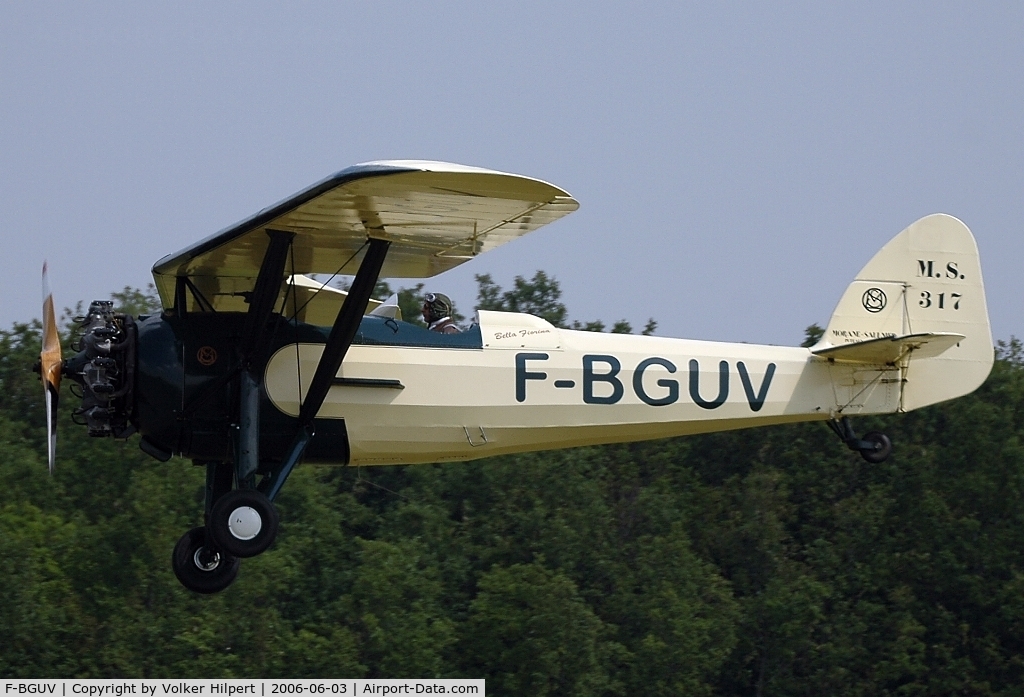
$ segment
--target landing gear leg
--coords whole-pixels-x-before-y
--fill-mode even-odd
[[[230,492],[233,487],[234,469],[231,463],[221,462],[208,462],[206,466],[206,482],[204,520],[208,527],[210,523],[212,510],[217,501]]]
[[[828,421],[828,425],[845,444],[852,450],[859,452],[866,461],[875,464],[880,463],[888,458],[892,450],[891,440],[885,434],[873,431],[866,434],[861,438],[857,436],[848,417],[844,416],[838,419],[832,419]]]
[[[278,531],[279,517],[275,507],[265,494],[256,490],[254,482],[259,460],[259,387],[254,377],[247,371],[242,371],[240,387],[240,408],[239,425],[232,472],[237,488],[217,498],[213,503],[207,519],[207,529],[217,547],[236,557],[253,557],[265,551],[273,542]]]

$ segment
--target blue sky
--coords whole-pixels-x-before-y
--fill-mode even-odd
[[[474,273],[490,273],[502,286],[542,268],[559,279],[572,318],[659,322],[658,335],[795,345],[810,322],[824,324],[852,276],[892,236],[925,213],[948,212],[966,221],[978,238],[995,338],[1023,335],[1024,248],[1024,5],[1017,3],[574,3],[104,3],[0,2],[0,206],[5,224],[0,327],[40,315],[39,269],[47,257],[58,305],[108,296],[115,289],[148,283],[153,262],[353,163],[377,159],[440,159],[530,175],[553,182],[577,196],[582,209],[564,220],[428,282],[428,288],[449,293],[465,311],[475,301]]]

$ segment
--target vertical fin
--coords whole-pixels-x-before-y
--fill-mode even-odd
[[[988,376],[994,360],[994,354],[979,256],[975,239],[965,224],[956,218],[945,214],[934,214],[918,220],[889,241],[860,272],[842,297],[815,351],[890,336],[929,333],[963,335],[963,340],[937,357],[915,358],[912,351],[904,364],[901,410],[907,411],[967,394],[977,389]]]

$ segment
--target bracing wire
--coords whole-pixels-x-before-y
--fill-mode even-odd
[[[331,275],[323,286],[329,285],[332,280],[368,245],[368,239]],[[308,305],[321,291],[322,287],[315,290],[311,297],[295,310],[295,313],[291,319],[296,319],[298,313]],[[295,285],[294,258],[292,260],[292,285]]]
[[[392,490],[382,485],[377,484],[371,480],[367,479],[362,476],[362,465],[356,466],[357,476],[356,480],[353,484],[353,488],[362,483],[368,484],[373,487],[396,496],[404,500],[409,501],[409,498],[398,492]]]

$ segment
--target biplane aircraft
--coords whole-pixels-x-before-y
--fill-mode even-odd
[[[907,411],[970,393],[984,381],[994,360],[978,251],[968,227],[948,214],[919,219],[882,248],[849,285],[817,346],[809,348],[765,346],[565,330],[529,314],[479,310],[471,327],[459,334],[437,334],[402,319],[397,307],[370,299],[378,278],[430,278],[577,210],[577,200],[558,187],[532,178],[440,162],[390,161],[362,164],[343,170],[219,233],[158,261],[153,270],[163,312],[136,318],[117,313],[108,301],[93,302],[80,325],[80,352],[62,360],[51,298],[44,290],[44,345],[39,366],[46,394],[52,471],[55,454],[54,418],[61,375],[79,383],[82,403],[75,414],[93,436],[125,438],[138,433],[141,449],[162,462],[176,455],[206,467],[205,525],[186,532],[172,552],[174,573],[187,588],[202,593],[220,592],[236,578],[241,558],[259,555],[273,542],[279,525],[274,502],[296,464],[375,465],[460,461],[500,454],[638,440],[812,420],[827,421],[846,444],[872,463],[888,457],[892,444],[881,432],[857,436],[848,417]],[[314,280],[308,274],[355,275],[347,294]]]

